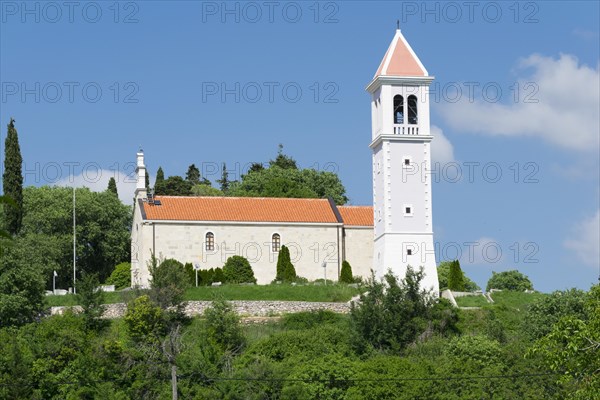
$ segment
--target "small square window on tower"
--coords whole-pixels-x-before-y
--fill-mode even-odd
[[[412,255],[412,249],[407,249],[407,255],[410,255],[408,256]]]
[[[403,168],[407,168],[410,167],[412,162],[412,158],[409,156],[404,156],[402,162]]]
[[[413,208],[412,204],[404,204],[403,206],[404,216],[413,216]]]

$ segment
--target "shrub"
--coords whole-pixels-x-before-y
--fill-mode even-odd
[[[114,285],[118,289],[129,287],[131,286],[131,264],[128,262],[124,262],[117,265],[109,277],[105,282],[110,285]]]
[[[187,262],[184,266],[184,269],[188,277],[188,278],[190,285],[195,286],[196,280],[196,272],[193,267],[192,263]],[[199,281],[200,279],[200,274],[199,276]]]
[[[354,282],[352,274],[352,271],[351,266],[348,261],[343,261],[341,270],[340,275],[339,282],[343,283],[347,283],[349,284]]]
[[[456,318],[446,318],[445,313],[434,307],[434,302],[430,292],[421,289],[420,284],[424,275],[422,267],[418,272],[408,267],[405,278],[400,280],[389,271],[384,277],[383,282],[371,278],[367,286],[368,295],[361,294],[359,306],[352,304],[350,315],[352,324],[356,339],[356,344],[359,350],[365,350],[365,346],[371,346],[377,349],[386,349],[399,350],[416,341],[418,336],[426,332],[432,333],[441,326],[445,330],[453,329],[451,325],[455,323]],[[442,315],[445,320],[444,324],[435,322],[435,315]]]
[[[189,287],[189,278],[182,263],[174,259],[165,259],[159,263],[157,267],[152,267],[151,270],[152,277],[150,295],[151,300],[153,301],[163,309],[173,306],[179,305],[183,300],[184,291]]]
[[[448,277],[448,289],[455,291],[465,291],[465,285],[463,271],[462,271],[458,260],[455,260],[450,263],[450,269]]]
[[[240,323],[239,317],[232,308],[230,304],[224,301],[214,301],[211,306],[204,311],[204,316],[206,320],[207,335],[218,343],[222,350],[231,352],[238,355],[245,346],[246,342]]]
[[[524,318],[523,325],[524,332],[532,339],[538,339],[550,333],[554,324],[564,317],[571,316],[581,319],[585,319],[585,304],[586,292],[576,289],[571,289],[566,291],[556,291],[547,296],[539,299],[530,304]]]
[[[155,342],[166,333],[166,328],[161,309],[153,303],[146,294],[137,298],[128,306],[127,311],[124,317],[124,321],[129,335],[134,341]]]
[[[492,277],[488,281],[486,288],[487,292],[491,289],[498,289],[516,291],[532,290],[533,286],[528,277],[516,270],[511,270],[498,273],[492,271]]]
[[[105,292],[101,290],[97,290],[99,283],[97,274],[84,274],[78,285],[77,292],[77,298],[84,312],[82,312],[86,329],[93,330],[101,330],[106,324],[104,320],[100,319],[104,311]]]
[[[223,268],[223,272],[226,283],[256,283],[253,271],[250,264],[247,259],[241,256],[236,255],[228,258]]]
[[[224,274],[223,269],[219,268],[215,268],[214,271],[214,273],[211,284],[213,282],[219,282],[224,283],[226,280]]]

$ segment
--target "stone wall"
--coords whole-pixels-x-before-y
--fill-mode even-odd
[[[348,313],[350,309],[350,303],[312,302],[290,301],[229,301],[235,310],[241,317],[248,316],[261,317],[270,316],[307,311],[313,311],[322,309],[332,311],[338,313]],[[208,301],[190,301],[186,303],[185,310],[186,315],[191,316],[201,315],[206,308],[210,306],[212,302]],[[111,319],[124,317],[126,310],[126,305],[122,303],[106,305],[105,311],[103,318]],[[81,306],[73,307],[51,307],[50,311],[52,315],[63,314],[67,309],[71,309],[75,312],[81,312]]]

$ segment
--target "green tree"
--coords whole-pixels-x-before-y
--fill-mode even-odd
[[[256,283],[253,271],[250,264],[247,259],[241,256],[234,255],[236,256],[229,257],[223,267],[223,272],[226,283]]]
[[[183,300],[183,296],[186,290],[190,285],[189,278],[186,272],[183,264],[176,260],[172,259],[166,259],[158,262],[156,267],[151,265],[150,271],[152,278],[150,285],[150,299],[163,309],[174,306],[179,306]]]
[[[567,398],[580,400],[598,398],[600,386],[600,335],[600,285],[594,285],[586,296],[585,311],[585,316],[581,318],[571,315],[564,316],[554,325],[549,333],[537,341],[528,354],[530,356],[541,355],[546,366],[559,374],[559,382],[572,387]]]
[[[148,295],[143,295],[134,299],[128,307],[125,315],[124,320],[129,336],[135,341],[150,343],[158,343],[160,339],[166,332],[166,327],[161,308],[151,301]]]
[[[227,194],[229,190],[230,184],[228,177],[228,173],[225,162],[224,164],[223,162],[221,178],[216,182],[220,184],[220,190],[225,194]]]
[[[292,157],[288,156],[283,153],[283,144],[278,144],[278,154],[274,160],[270,160],[269,164],[271,167],[276,166],[283,169],[298,169],[296,162]]]
[[[27,187],[24,191],[24,208],[23,225],[16,246],[28,247],[29,255],[20,261],[26,264],[35,258],[37,263],[43,266],[38,273],[45,275],[51,288],[51,273],[54,268],[59,274],[57,285],[64,287],[72,286],[73,229],[72,212],[72,188],[44,187]],[[131,207],[124,205],[113,193],[103,192],[93,192],[86,188],[77,188],[76,192],[77,242],[77,272],[97,273],[101,282],[105,281],[116,264],[130,259],[130,234],[132,214]]]
[[[241,181],[234,183],[230,186],[229,195],[245,197],[280,197],[303,198],[324,198],[331,197],[338,205],[346,203],[348,199],[345,193],[345,189],[337,175],[331,172],[317,171],[310,169],[299,170],[292,168],[285,169],[275,165],[269,168],[244,175]]]
[[[107,190],[109,193],[113,193],[118,199],[118,193],[117,188],[116,181],[114,177],[111,177],[109,180]]]
[[[208,336],[218,343],[222,350],[231,352],[235,354],[239,354],[246,344],[246,340],[241,326],[239,317],[235,312],[230,304],[222,300],[212,302],[211,306],[204,311]]]
[[[157,171],[156,178],[154,185],[154,194],[157,195],[161,195],[165,194],[165,188],[164,186],[165,182],[165,178],[164,173],[162,167],[159,167]]]
[[[344,283],[353,283],[353,278],[351,266],[349,262],[345,260],[342,262],[342,266],[340,274],[339,282]]]
[[[209,185],[204,184],[200,184],[192,187],[191,191],[193,196],[223,196],[224,194],[222,191]]]
[[[196,164],[191,164],[188,168],[187,172],[186,173],[185,180],[189,182],[191,186],[195,185],[199,185],[201,183],[200,178],[200,170],[194,165]]]
[[[450,273],[450,268],[452,261],[444,261],[439,264],[437,269],[439,284],[440,289],[450,288],[449,287],[448,281]],[[472,292],[481,289],[478,285],[467,276],[463,273],[463,279],[465,286],[465,290]]]
[[[192,187],[190,182],[186,180],[179,176],[171,176],[163,182],[163,188],[160,194],[164,195],[177,196],[189,196],[192,192]]]
[[[19,326],[33,321],[40,317],[44,308],[44,276],[40,273],[41,267],[34,259],[27,262],[19,262],[28,258],[28,250],[19,246],[11,246],[0,258],[0,328],[8,326]]]
[[[150,190],[150,179],[149,172],[146,168],[145,181],[145,185],[147,192]]]
[[[448,279],[448,289],[455,291],[464,291],[465,289],[464,275],[458,260],[455,260],[450,263],[450,269]]]
[[[359,304],[352,303],[350,314],[352,326],[355,333],[356,343],[359,349],[371,347],[382,350],[390,349],[396,351],[404,348],[415,341],[419,335],[428,332],[453,330],[456,320],[449,314],[441,311],[450,307],[444,302],[439,301],[440,306],[436,310],[434,301],[430,292],[421,289],[420,284],[424,276],[423,269],[416,271],[409,267],[404,279],[400,280],[390,272],[385,275],[383,281],[376,280],[372,276],[367,285],[368,295],[361,294]],[[445,321],[436,321],[434,315],[441,316]]]
[[[131,286],[131,264],[128,262],[124,262],[115,266],[114,270],[106,281],[107,284],[114,285],[118,289],[126,288]]]
[[[106,321],[102,320],[101,318],[104,312],[105,293],[101,290],[98,290],[99,282],[96,274],[84,274],[78,283],[77,298],[82,308],[82,312],[86,329],[91,330],[99,330],[106,326]]]
[[[284,282],[293,282],[297,277],[294,266],[291,260],[289,249],[287,246],[283,245],[279,251],[277,263],[276,268],[276,280]]]
[[[495,289],[518,291],[533,290],[533,285],[527,276],[516,270],[511,270],[498,273],[492,271],[492,276],[487,283],[486,290]]]
[[[540,298],[531,303],[528,307],[523,322],[523,331],[530,339],[537,340],[548,334],[552,331],[554,325],[562,318],[569,316],[582,320],[586,318],[585,302],[587,297],[584,291],[576,289],[571,289],[564,291],[556,291],[546,296]]]
[[[9,246],[12,242],[12,237],[9,232],[5,230],[0,227],[0,257],[2,256],[4,247]],[[16,204],[7,196],[0,195],[0,206],[5,207],[16,207]]]
[[[12,199],[17,207],[4,207],[3,211],[4,215],[4,227],[10,234],[15,235],[20,231],[22,223],[23,213],[23,193],[22,158],[19,144],[17,131],[14,125],[15,120],[12,117],[7,127],[8,129],[7,136],[5,140],[5,152],[3,182],[3,189],[4,195]]]

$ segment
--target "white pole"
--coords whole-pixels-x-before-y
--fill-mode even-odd
[[[322,266],[324,270],[324,284],[327,285],[326,273],[326,269],[327,263],[326,261],[323,261]]]
[[[73,187],[73,294],[76,294],[76,200],[75,187]]]
[[[55,294],[55,285],[56,271],[53,271],[53,294]]]
[[[195,273],[196,283],[196,287],[198,287],[198,271],[196,268]]]

